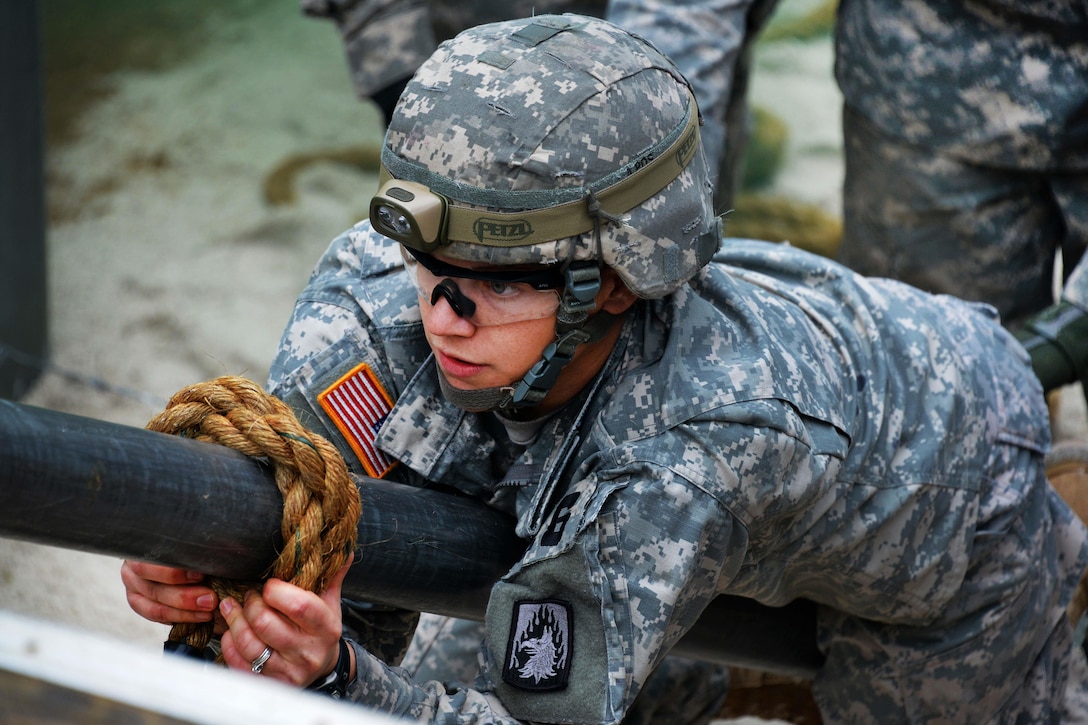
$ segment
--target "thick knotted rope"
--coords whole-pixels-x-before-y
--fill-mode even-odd
[[[273,465],[275,482],[283,499],[282,535],[284,546],[266,576],[282,579],[315,593],[324,592],[334,574],[345,564],[355,545],[361,506],[358,490],[350,478],[343,458],[330,442],[302,427],[288,405],[264,392],[256,383],[242,377],[226,376],[188,387],[173,395],[163,412],[149,422],[147,429],[228,446],[249,456],[264,459]],[[174,623],[168,640],[203,650],[212,637],[214,624]],[[261,588],[261,582],[245,582],[213,577],[207,583],[220,596],[242,600],[247,590]]]

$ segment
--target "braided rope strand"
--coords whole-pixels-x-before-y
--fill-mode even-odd
[[[171,398],[163,411],[145,426],[156,431],[224,445],[250,456],[265,459],[273,465],[274,479],[283,500],[281,531],[283,546],[267,574],[316,593],[324,592],[334,574],[346,563],[355,546],[361,507],[359,493],[338,450],[322,437],[303,428],[287,404],[265,393],[255,382],[239,376],[225,376],[182,389]],[[174,623],[168,639],[203,650],[212,639],[214,622],[196,624]],[[242,601],[247,590],[261,588],[263,582],[242,581],[213,577],[207,582],[220,598],[227,596]]]

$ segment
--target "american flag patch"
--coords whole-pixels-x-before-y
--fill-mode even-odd
[[[379,429],[393,406],[393,401],[367,363],[361,363],[319,395],[318,400],[322,408],[330,417],[358,457],[368,475],[374,478],[382,478],[396,463],[375,446],[375,440]]]

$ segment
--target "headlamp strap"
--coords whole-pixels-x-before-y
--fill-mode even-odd
[[[388,206],[406,217],[419,215],[389,192],[404,180],[412,180],[419,185],[418,194],[409,190],[409,195],[423,199],[433,197],[433,204],[417,204],[433,212],[441,207],[442,220],[433,219],[425,239],[417,239],[416,235],[398,236],[396,231],[375,222],[376,228],[400,242],[430,252],[442,245],[460,243],[498,247],[520,247],[549,242],[592,232],[604,221],[622,225],[622,214],[638,206],[676,180],[696,155],[699,147],[700,116],[694,96],[690,96],[685,119],[656,144],[630,163],[585,187],[574,186],[555,189],[510,190],[469,187],[399,156],[387,146],[383,146],[378,191],[371,203],[372,222],[378,208]],[[517,211],[483,211],[479,207],[493,209],[521,209]],[[453,200],[446,205],[437,200]]]

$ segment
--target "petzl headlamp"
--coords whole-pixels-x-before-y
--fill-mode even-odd
[[[699,145],[699,116],[694,97],[690,95],[686,117],[674,130],[632,162],[587,186],[540,190],[502,190],[468,187],[402,159],[383,146],[379,192],[370,200],[371,225],[382,234],[414,249],[430,253],[447,244],[462,243],[496,247],[519,247],[549,242],[591,232],[602,218],[616,219],[653,196],[678,177],[694,157]],[[498,209],[520,209],[524,211],[502,212],[462,206],[450,199],[462,199],[477,206]]]
[[[445,197],[434,193],[426,186],[411,181],[394,180],[383,184],[378,193],[371,201],[370,214],[372,226],[381,233],[411,248],[423,251],[429,251],[441,246],[446,224],[448,203]]]

